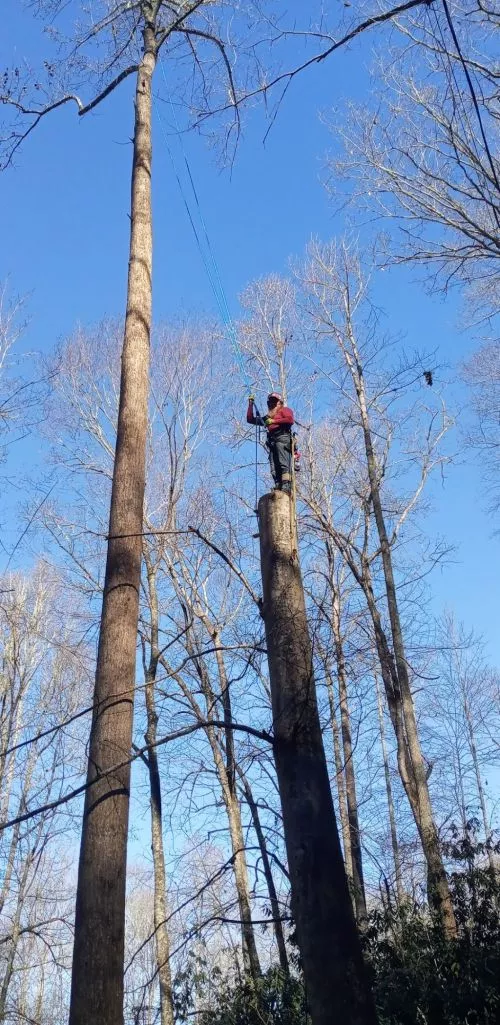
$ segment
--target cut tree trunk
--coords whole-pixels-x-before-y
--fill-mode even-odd
[[[376,1020],[374,1006],[367,982],[337,829],[318,712],[309,633],[300,568],[292,547],[294,536],[291,501],[286,494],[275,492],[261,498],[258,505],[263,596],[262,613],[265,625],[273,712],[274,752],[282,809],[290,877],[292,906],[313,1025],[330,1025],[334,1021],[346,1025],[372,1025]]]
[[[130,759],[133,717],[136,651],[141,565],[144,494],[152,288],[151,147],[151,90],[155,59],[154,31],[148,27],[144,31],[144,52],[137,74],[133,152],[130,250],[127,304],[122,361],[118,421],[109,524],[109,534],[95,685],[77,891],[70,1014],[69,1025],[123,1025],[123,986],[126,862],[130,785]]]

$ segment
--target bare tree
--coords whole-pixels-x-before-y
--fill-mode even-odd
[[[430,4],[397,24],[401,34],[392,33],[390,53],[380,58],[376,71],[379,86],[375,105],[351,106],[347,118],[337,115],[333,126],[342,143],[342,154],[332,167],[330,186],[337,195],[339,175],[355,204],[380,216],[390,232],[390,257],[399,261],[413,261],[433,273],[434,284],[445,289],[458,281],[466,285],[469,303],[473,301],[475,316],[494,316],[498,309],[498,276],[500,212],[500,167],[498,161],[498,62],[494,42],[499,17],[479,4]]]
[[[127,759],[132,737],[134,683],[142,545],[152,294],[151,129],[153,76],[161,48],[166,51],[176,37],[182,43],[196,73],[201,66],[197,49],[209,46],[225,71],[229,88],[234,93],[232,67],[223,36],[214,23],[213,4],[199,0],[175,5],[156,0],[138,0],[131,4],[103,3],[99,13],[92,11],[86,28],[76,30],[64,65],[58,65],[67,82],[76,75],[99,81],[102,86],[90,101],[84,104],[73,89],[61,88],[53,66],[47,65],[49,100],[42,106],[32,98],[38,84],[15,73],[6,75],[2,96],[6,109],[14,112],[15,121],[4,137],[6,159],[8,163],[23,139],[50,112],[68,102],[76,104],[81,117],[98,106],[131,73],[136,79],[133,143],[129,268],[116,441],[108,532],[108,546],[97,659],[95,697],[89,751],[88,787],[84,812],[76,910],[72,992],[70,1022],[74,1025],[96,1019],[115,1024],[123,1021],[123,971],[126,851],[131,770],[126,766],[114,776],[107,769]],[[65,4],[41,4],[40,8],[52,19]],[[95,54],[100,45],[99,69],[95,75]],[[202,90],[209,87],[202,71]]]
[[[497,514],[500,504],[500,433],[498,413],[500,402],[500,347],[497,340],[484,345],[475,352],[463,367],[463,373],[470,390],[471,402],[474,421],[467,439],[472,448],[478,452],[482,462],[483,477],[490,497],[490,510]]]
[[[422,753],[410,680],[410,669],[405,648],[393,557],[393,547],[406,519],[417,503],[429,474],[444,459],[438,448],[450,422],[442,410],[430,412],[425,445],[413,448],[416,439],[411,438],[409,460],[416,460],[416,480],[411,483],[408,497],[397,512],[388,511],[386,503],[388,460],[393,430],[387,413],[401,390],[420,378],[422,371],[418,363],[376,380],[374,392],[369,394],[364,368],[373,361],[375,353],[369,318],[364,324],[368,331],[365,343],[356,336],[364,314],[368,319],[366,284],[359,264],[347,246],[314,247],[306,273],[311,312],[318,337],[328,335],[337,347],[340,362],[328,378],[346,402],[346,421],[344,429],[362,446],[364,482],[358,481],[361,500],[359,528],[348,539],[330,526],[330,534],[364,592],[372,620],[384,684],[398,744],[398,765],[419,833],[429,869],[432,898],[436,903],[444,932],[451,937],[457,931],[429,793],[427,767]],[[373,585],[373,565],[380,558],[391,642],[389,646]],[[372,515],[375,527],[377,544],[375,553],[368,555]],[[353,539],[360,529],[360,547]],[[317,515],[321,509],[313,502]]]
[[[0,610],[0,638],[2,657],[0,692],[0,821],[17,818],[13,826],[0,831],[0,1015],[3,1020],[35,1015],[37,1006],[44,1002],[44,987],[62,990],[69,967],[72,936],[70,857],[72,823],[56,805],[69,782],[80,774],[83,762],[83,739],[77,726],[70,734],[57,726],[61,719],[68,719],[84,702],[90,685],[88,651],[78,640],[76,616],[67,615],[61,627],[61,609],[68,595],[63,583],[41,565],[28,576],[14,575],[4,577]],[[54,804],[34,821],[18,821],[32,803]]]

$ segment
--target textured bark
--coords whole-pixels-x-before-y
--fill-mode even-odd
[[[276,492],[259,500],[260,545],[263,588],[263,615],[266,633],[274,726],[274,753],[283,814],[284,829],[291,884],[292,906],[313,1025],[330,1025],[333,1021],[347,1025],[367,1025],[376,1022],[374,1007],[367,982],[344,866],[329,781],[317,705],[310,641],[300,569],[292,548],[292,504],[285,494]]]
[[[400,856],[396,825],[396,820],[387,750],[386,746],[384,718],[382,702],[377,673],[375,675],[375,681],[381,745],[384,769],[384,773],[390,828],[392,850],[394,863],[396,893],[398,905],[402,903],[404,895],[402,879],[401,861]]]
[[[154,31],[149,25],[144,31],[144,54],[137,74],[132,179],[130,251],[127,304],[122,361],[118,420],[109,525],[109,535],[94,695],[95,709],[91,728],[88,769],[77,890],[70,1016],[70,1025],[122,1025],[126,861],[130,782],[130,765],[110,775],[108,768],[129,758],[131,748],[143,519],[151,306],[152,242],[151,197],[151,89],[155,58]]]
[[[259,811],[250,785],[242,770],[238,768],[238,774],[241,780],[246,800],[248,804],[261,855],[264,874],[268,891],[274,931],[281,968],[287,975],[289,971],[289,965],[279,903],[275,886],[274,879],[266,842],[260,819]]]

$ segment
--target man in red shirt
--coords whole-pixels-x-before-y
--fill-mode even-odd
[[[273,392],[268,395],[267,402],[268,413],[263,418],[254,411],[254,396],[250,395],[246,418],[248,423],[267,428],[267,446],[269,454],[271,473],[277,490],[281,490],[289,494],[291,493],[292,428],[294,421],[293,411],[285,405],[282,397],[279,393]]]

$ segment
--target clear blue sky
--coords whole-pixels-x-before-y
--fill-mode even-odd
[[[30,294],[31,324],[24,344],[27,349],[47,352],[79,322],[88,323],[123,314],[127,274],[133,79],[129,80],[93,114],[78,120],[73,108],[64,108],[44,120],[18,156],[15,168],[0,177],[1,238],[0,279],[9,274],[13,291]],[[232,173],[218,169],[206,142],[193,135],[186,142],[199,194],[233,312],[237,312],[237,295],[253,278],[272,272],[286,272],[289,257],[302,252],[311,235],[326,239],[340,229],[319,178],[331,140],[318,115],[347,96],[362,95],[374,35],[298,78],[290,89],[266,145],[262,142],[266,126],[262,110],[250,115]],[[449,470],[444,486],[436,483],[429,530],[445,536],[457,549],[453,562],[435,573],[433,580],[436,610],[447,605],[488,640],[492,657],[500,661],[496,624],[500,542],[492,537],[495,525],[483,512],[478,469],[466,453],[461,464]],[[154,166],[155,241],[154,262],[154,307],[157,320],[188,310],[213,310],[214,301],[194,242],[160,132],[156,123]],[[409,346],[437,347],[440,359],[453,366],[471,350],[473,341],[457,330],[458,306],[425,296],[406,270],[390,273],[377,289],[394,331],[406,334]],[[17,0],[6,0],[0,45],[0,67],[25,58],[36,64],[48,53],[39,22],[34,21]],[[295,0],[287,8],[300,15],[303,5]]]

